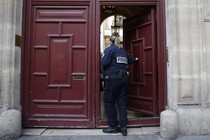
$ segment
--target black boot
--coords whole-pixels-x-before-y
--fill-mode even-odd
[[[126,127],[122,127],[120,131],[121,132],[123,136],[127,136],[127,128]]]
[[[107,127],[109,128],[104,128],[103,131],[105,133],[118,133],[118,131],[116,127]]]

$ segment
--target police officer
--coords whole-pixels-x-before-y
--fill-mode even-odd
[[[127,136],[127,128],[126,126],[128,121],[127,116],[127,109],[126,105],[127,95],[127,88],[128,80],[127,69],[126,71],[127,64],[134,63],[134,62],[139,59],[134,59],[126,50],[121,47],[120,46],[120,40],[118,36],[114,35],[110,38],[111,43],[112,43],[109,47],[105,49],[104,53],[101,59],[101,65],[103,66],[104,70],[104,79],[105,77],[104,86],[104,98],[105,108],[108,120],[109,127],[104,129],[103,130],[104,133],[116,133],[121,132],[123,136]],[[120,125],[121,127],[118,131],[117,126],[117,112],[115,106],[115,102],[117,102],[119,113]]]

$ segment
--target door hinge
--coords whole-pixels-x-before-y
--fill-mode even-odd
[[[169,63],[169,58],[168,47],[166,47],[166,62]]]

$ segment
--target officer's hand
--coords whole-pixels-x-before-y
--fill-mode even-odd
[[[139,59],[140,58],[135,58],[135,61],[138,61]]]

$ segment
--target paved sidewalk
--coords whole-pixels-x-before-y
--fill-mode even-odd
[[[28,136],[24,136],[18,140],[161,140],[163,139],[158,139],[158,136],[155,135],[147,136],[132,135],[124,137],[125,136],[113,135],[101,135],[97,136],[34,136],[30,137]]]
[[[117,135],[97,135],[99,136],[94,135],[92,136],[23,136],[17,140],[165,140],[158,135],[130,135],[125,137]],[[210,140],[210,136],[209,135],[207,136],[203,135],[205,136],[185,136],[177,138],[176,140]]]
[[[23,136],[18,139],[19,140],[166,140],[162,138],[161,138],[159,134],[159,127],[144,127],[140,128],[128,128],[128,136],[122,136],[121,133],[113,134],[106,134],[102,132],[102,129],[44,129],[35,129],[37,128],[29,129],[23,129]],[[183,136],[176,139],[177,140],[210,140],[210,135],[204,135],[200,136]]]
[[[159,140],[159,127],[142,127],[140,128],[128,128],[128,136],[122,136],[122,134],[121,133],[113,134],[107,134],[102,132],[102,129],[44,129],[46,128],[40,129],[33,128],[31,129],[23,129],[22,133],[23,135],[22,137],[17,140]]]

